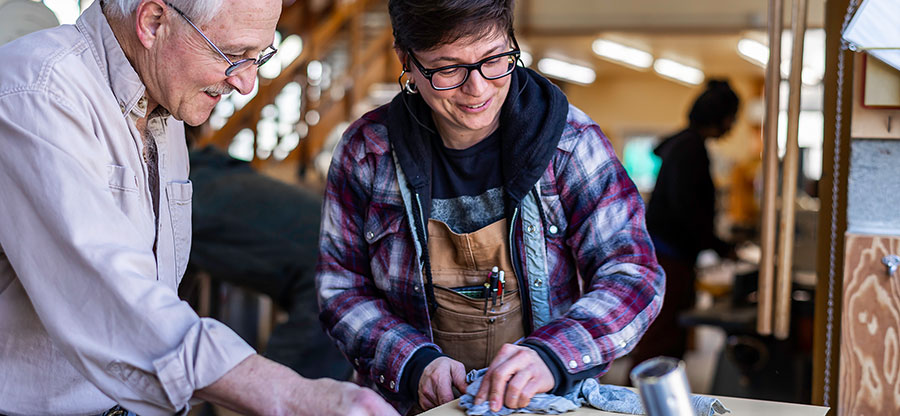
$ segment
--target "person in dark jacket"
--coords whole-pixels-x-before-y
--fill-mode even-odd
[[[634,365],[653,357],[662,355],[682,358],[686,350],[687,330],[678,325],[677,318],[679,313],[692,307],[694,302],[694,286],[696,278],[694,267],[698,254],[705,249],[715,250],[722,257],[733,257],[733,246],[719,239],[713,230],[716,213],[716,191],[710,172],[710,161],[705,145],[707,139],[718,139],[727,134],[735,121],[740,100],[725,80],[710,80],[705,91],[697,97],[689,114],[689,127],[663,140],[654,152],[663,160],[648,206],[647,213],[647,226],[654,243],[658,260],[666,274],[666,295],[662,311],[631,355]]]

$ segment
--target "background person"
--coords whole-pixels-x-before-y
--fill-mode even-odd
[[[694,268],[699,252],[706,249],[713,249],[722,257],[734,257],[734,245],[723,241],[715,235],[716,191],[710,172],[710,161],[705,145],[707,138],[719,139],[728,133],[735,121],[740,100],[725,80],[710,80],[705,90],[695,100],[688,115],[689,127],[663,140],[654,151],[662,160],[655,187],[651,195],[647,210],[647,225],[654,242],[657,258],[666,273],[666,299],[661,312],[631,356],[634,365],[653,357],[663,355],[683,359],[687,341],[687,329],[678,325],[678,314],[694,306],[696,274]]]

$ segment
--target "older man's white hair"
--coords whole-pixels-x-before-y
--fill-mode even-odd
[[[223,0],[168,0],[165,2],[176,7],[187,15],[195,24],[200,25],[208,22],[218,13],[222,6]],[[144,0],[106,0],[104,4],[104,10],[109,16],[118,17],[126,17],[134,13],[139,5]]]

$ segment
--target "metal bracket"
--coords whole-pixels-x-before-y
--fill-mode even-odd
[[[900,256],[895,255],[891,254],[893,255],[888,255],[882,258],[882,263],[887,267],[887,271],[889,276],[893,276],[897,270],[900,265]]]

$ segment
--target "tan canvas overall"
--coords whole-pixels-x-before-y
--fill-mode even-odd
[[[524,336],[521,306],[515,273],[511,264],[507,237],[507,220],[503,219],[471,233],[455,234],[445,223],[435,220],[428,220],[428,248],[431,261],[433,283],[437,308],[432,318],[434,340],[448,356],[464,364],[467,371],[487,367],[503,344],[516,342]],[[506,284],[501,304],[499,294],[495,304],[481,295],[467,296],[463,293],[471,294],[489,280],[491,269],[495,266],[504,271]]]

